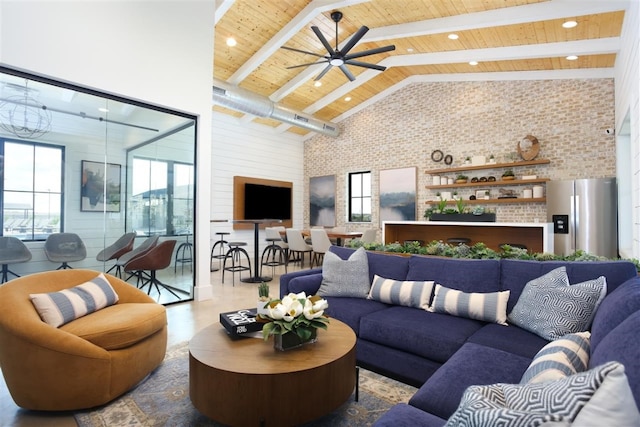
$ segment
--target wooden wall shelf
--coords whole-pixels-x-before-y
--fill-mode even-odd
[[[537,160],[514,162],[504,163],[487,164],[481,165],[465,165],[458,167],[428,170],[424,172],[431,175],[466,171],[481,170],[503,168],[512,168],[526,166],[541,165],[550,163],[550,159],[537,159]]]
[[[464,200],[464,205],[471,205],[494,204],[504,204],[527,203],[546,203],[546,198],[527,198],[517,197],[519,198],[487,199]],[[433,205],[439,203],[438,201],[426,201],[424,205]],[[456,200],[447,201],[447,205],[456,205]]]
[[[524,180],[520,179],[510,180],[497,180],[493,182],[469,182],[462,184],[431,185],[426,186],[427,189],[436,190],[443,188],[453,188],[474,187],[497,186],[504,186],[523,185],[530,184],[545,183],[550,180],[547,178],[541,178],[539,179],[530,179]]]

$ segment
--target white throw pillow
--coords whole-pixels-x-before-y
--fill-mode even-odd
[[[33,294],[30,294],[30,298],[42,320],[53,327],[58,327],[78,318],[106,307],[115,304],[119,299],[117,294],[104,275],[101,272],[96,278],[77,286],[57,292]]]
[[[426,310],[428,309],[434,285],[434,281],[399,281],[385,278],[375,275],[368,297],[368,299],[376,300],[384,303],[419,308]]]

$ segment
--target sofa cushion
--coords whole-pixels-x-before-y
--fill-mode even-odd
[[[462,346],[469,336],[482,327],[483,323],[475,320],[451,316],[446,314],[432,313],[418,309],[399,306],[393,306],[387,309],[371,313],[362,317],[360,325],[359,337],[375,343],[401,349],[406,352],[418,355],[438,362],[443,363]]]
[[[353,297],[366,298],[369,292],[371,284],[368,271],[368,261],[365,249],[361,248],[356,251],[345,261],[332,252],[327,252],[324,257],[322,273],[323,279],[317,294],[324,297],[330,296],[345,297]]]
[[[604,337],[632,314],[640,310],[640,277],[636,276],[617,288],[606,297],[599,306],[595,316],[591,331],[592,333],[591,339],[592,347],[596,348]]]
[[[610,361],[617,361],[621,363],[625,366],[625,372],[629,380],[638,407],[640,407],[640,347],[636,338],[640,329],[640,312],[635,312],[626,319],[605,336],[601,340],[596,347],[592,342],[591,355],[589,361],[589,369]]]
[[[407,273],[409,266],[409,257],[405,256],[380,253],[373,251],[367,251],[367,258],[369,262],[369,275],[370,283],[373,282],[374,275],[378,275],[384,277],[396,280],[406,280]],[[330,252],[334,253],[342,259],[347,259],[355,250],[350,248],[335,246],[330,246]]]
[[[373,425],[376,427],[414,427],[418,426],[423,427],[442,427],[446,422],[446,420],[426,412],[404,403],[398,403],[392,407],[379,418]]]
[[[627,261],[592,261],[586,262],[544,261],[546,262],[523,260],[501,259],[500,290],[511,290],[508,312],[512,310],[519,298],[526,284],[530,281],[564,265],[570,283],[578,283],[602,276],[606,278],[608,292],[611,292],[628,279],[637,276],[635,265]]]
[[[57,292],[30,294],[30,298],[42,320],[53,327],[58,327],[86,315],[114,304],[118,301],[118,296],[104,275],[101,273],[96,277],[89,281],[71,288],[65,289]]]
[[[533,383],[555,380],[587,370],[590,351],[590,332],[581,332],[574,334],[569,334],[557,340],[552,341],[540,350],[521,379],[520,384]]]
[[[508,382],[517,383],[520,379],[530,363],[531,359],[500,350],[473,343],[466,343],[445,363],[432,375],[410,400],[409,404],[431,413],[439,417],[446,419],[454,413],[467,387],[474,385],[492,384],[498,382]]]
[[[450,289],[441,285],[437,284],[435,290],[435,295],[429,311],[440,313],[446,313],[455,316],[464,317],[478,320],[506,325],[507,316],[506,309],[509,296],[509,291],[486,293],[468,293],[456,290]]]
[[[500,262],[496,260],[455,259],[414,255],[409,258],[409,269],[406,280],[432,280],[446,287],[467,292],[493,292],[500,291]]]
[[[640,414],[633,401],[623,366],[614,361],[591,370],[554,381],[526,385],[500,384],[470,387],[465,392],[457,410],[448,420],[446,426],[467,426],[508,425],[513,427],[524,426],[541,425],[546,422],[567,422],[583,426],[599,426],[606,425],[627,426],[638,425],[640,421]]]
[[[419,308],[428,310],[434,285],[434,281],[397,281],[392,279],[388,279],[375,275],[368,297],[368,298],[385,303],[390,304]]]
[[[129,347],[163,329],[167,324],[165,307],[159,304],[149,303],[124,303],[110,306],[104,309],[73,321],[61,327],[60,329],[84,339],[106,350],[115,350]]]
[[[518,301],[508,317],[509,322],[539,335],[544,338],[551,340],[559,338],[565,335],[588,330],[598,305],[606,294],[606,280],[603,275],[596,279],[569,286],[565,267],[561,267],[527,283]]]
[[[528,358],[530,361],[540,349],[546,345],[549,341],[537,335],[516,326],[507,326],[491,323],[484,326],[470,337],[467,342],[470,342],[501,350]]]
[[[390,306],[381,302],[358,298],[330,297],[326,297],[329,307],[324,311],[329,317],[334,317],[343,322],[353,329],[357,336],[359,336],[360,330],[361,318],[370,313],[386,309]]]

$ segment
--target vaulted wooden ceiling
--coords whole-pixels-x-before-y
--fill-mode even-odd
[[[311,115],[317,119],[336,123],[410,83],[424,81],[613,77],[613,69],[620,47],[620,40],[627,1],[618,0],[272,0],[218,0],[216,12],[214,78],[268,98],[279,105]],[[352,83],[338,67],[333,67],[320,80],[323,85],[316,87],[314,79],[325,69],[326,63],[291,69],[287,67],[324,60],[320,57],[280,48],[286,46],[322,56],[328,53],[310,27],[317,26],[331,46],[336,46],[336,27],[330,16],[336,9],[343,13],[337,33],[340,48],[362,25],[371,28],[349,53],[353,53],[393,44],[396,50],[365,57],[358,60],[388,67],[384,72],[346,65],[355,78]],[[268,118],[262,118],[214,105],[215,110],[272,127],[275,132],[289,132],[310,136],[309,130]],[[565,28],[561,25],[570,19],[578,23],[574,28]],[[232,36],[238,43],[231,48],[225,41]],[[448,34],[457,34],[458,38],[452,41]],[[568,55],[579,56],[574,60],[567,60]]]

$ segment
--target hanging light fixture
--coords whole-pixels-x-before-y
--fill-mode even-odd
[[[51,122],[52,118],[51,113],[46,106],[41,104],[34,98],[29,95],[28,80],[25,78],[25,86],[6,85],[17,90],[22,90],[24,94],[10,96],[6,98],[0,98],[0,128],[20,138],[36,138],[45,134],[51,130]]]

